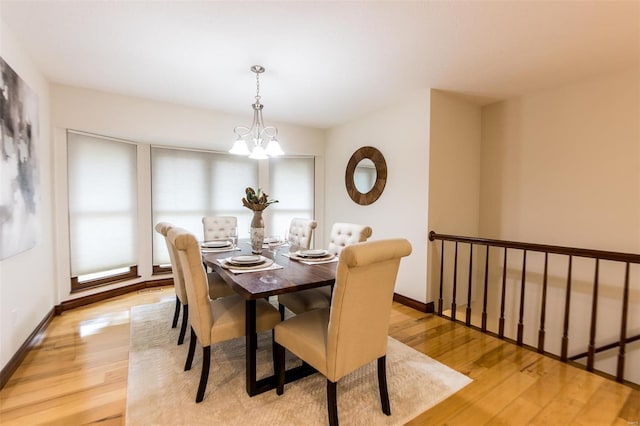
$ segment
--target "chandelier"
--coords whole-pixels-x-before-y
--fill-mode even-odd
[[[284,154],[277,139],[278,131],[276,127],[268,126],[263,125],[262,112],[263,106],[260,102],[260,91],[259,75],[265,71],[265,68],[259,65],[254,65],[249,69],[256,74],[256,91],[255,102],[252,106],[254,112],[253,121],[250,128],[243,126],[238,126],[233,129],[237,137],[233,146],[228,152],[239,155],[247,155],[253,159],[267,159],[268,157],[282,155]],[[253,142],[253,148],[250,152],[247,143],[249,140]],[[265,139],[269,140],[265,147]]]

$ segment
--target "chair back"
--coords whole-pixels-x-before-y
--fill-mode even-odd
[[[353,244],[343,249],[338,263],[329,320],[327,344],[327,366],[328,378],[334,382],[354,370],[386,354],[389,320],[397,274],[401,258],[409,255],[412,251],[411,244],[405,239],[387,239]]]
[[[340,255],[340,254],[344,247],[356,243],[366,241],[372,234],[372,229],[370,226],[348,223],[335,223],[332,228],[328,248],[329,252],[335,255]]]
[[[177,256],[183,272],[185,288],[189,305],[189,317],[191,325],[199,341],[203,347],[211,345],[211,328],[213,323],[207,278],[202,261],[202,257],[199,244],[195,235],[182,228],[174,227],[168,233],[167,239],[175,248],[177,252]]]
[[[302,249],[309,249],[310,247],[313,231],[317,227],[317,223],[315,220],[302,218],[293,218],[290,223],[288,239],[292,247],[296,247]]]
[[[169,241],[167,238],[168,232],[175,226],[168,222],[158,222],[154,229],[164,237],[167,248],[169,254],[173,277],[174,284],[176,295],[181,303],[184,305],[188,305],[188,301],[183,276],[182,268],[178,260],[177,253],[174,246]]]
[[[202,218],[203,228],[203,233],[204,241],[212,241],[212,240],[228,238],[230,229],[237,228],[237,217],[231,216],[206,216]]]

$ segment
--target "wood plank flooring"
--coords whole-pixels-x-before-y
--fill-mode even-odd
[[[418,416],[410,425],[637,425],[640,418],[640,392],[598,376],[440,318],[394,303],[389,335],[474,379],[472,383],[440,404]],[[103,302],[65,312],[53,320],[39,346],[33,349],[0,393],[0,425],[81,425],[86,424],[117,425],[124,424],[129,344],[129,310],[131,306],[175,299],[172,286],[122,296]]]

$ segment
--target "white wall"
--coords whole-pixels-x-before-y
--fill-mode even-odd
[[[54,278],[55,272],[53,257],[52,213],[52,155],[50,147],[50,105],[48,83],[18,43],[4,22],[0,21],[0,56],[37,95],[39,114],[39,134],[36,145],[39,171],[39,195],[38,214],[39,236],[35,247],[12,257],[0,261],[0,364],[3,368],[30,334],[56,303]]]
[[[236,116],[203,109],[191,108],[178,105],[54,84],[51,91],[53,137],[55,146],[56,210],[60,219],[57,223],[57,263],[59,267],[57,278],[59,283],[58,300],[66,300],[137,282],[151,279],[151,245],[152,237],[149,156],[149,145],[143,145],[139,157],[139,225],[141,246],[139,256],[141,261],[139,267],[140,279],[79,293],[70,294],[69,254],[66,187],[66,129],[70,129],[147,144],[202,149],[227,152],[235,139],[233,128],[238,125],[249,125],[252,117],[249,107],[245,116]],[[320,226],[323,222],[322,218],[324,194],[324,131],[269,121],[267,113],[268,124],[278,127],[280,144],[288,155],[316,155],[316,189],[315,193],[317,218]],[[322,239],[315,239],[319,244],[323,244]]]
[[[419,90],[400,103],[328,131],[326,153],[327,162],[326,167],[325,238],[327,238],[332,224],[336,222],[350,222],[368,225],[373,229],[372,240],[399,237],[407,238],[413,246],[413,252],[409,257],[402,260],[395,292],[421,302],[426,302],[426,261],[429,157],[429,90]],[[371,205],[363,206],[354,203],[347,194],[345,184],[345,170],[349,159],[355,150],[362,146],[373,146],[381,151],[387,163],[388,173],[386,186],[380,198]]]
[[[640,70],[633,68],[494,104],[483,109],[481,228],[482,236],[626,252],[640,252]]]
[[[441,234],[449,234],[467,236],[479,236],[480,186],[480,157],[482,128],[481,123],[481,107],[452,94],[432,89],[431,96],[431,111],[429,171],[429,196],[428,229]],[[428,267],[429,281],[428,300],[436,301],[439,297],[441,241],[430,242],[428,248],[429,256]],[[468,290],[468,268],[459,268],[457,278],[459,284],[456,294],[456,305],[466,304]],[[460,249],[458,255],[458,261],[460,265],[468,264],[469,251]],[[443,271],[444,282],[452,282],[453,261]],[[454,246],[450,243],[445,246],[445,259],[454,259]],[[443,297],[446,308],[450,306],[452,295],[448,293]],[[479,262],[476,255],[474,263]]]

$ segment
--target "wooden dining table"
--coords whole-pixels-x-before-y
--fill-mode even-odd
[[[330,285],[334,285],[336,272],[337,262],[308,265],[285,256],[291,249],[287,246],[280,247],[276,253],[265,249],[261,255],[272,259],[284,268],[264,271],[254,271],[236,274],[222,267],[218,260],[243,254],[251,254],[251,248],[248,241],[240,241],[238,247],[242,251],[212,252],[203,252],[203,262],[219,274],[232,289],[245,299],[246,303],[245,315],[246,341],[246,390],[249,395],[253,396],[275,388],[276,384],[275,374],[258,380],[256,376],[256,359],[257,343],[256,320],[256,300],[298,291]],[[309,374],[315,371],[307,365],[303,365],[286,371],[285,376],[286,383],[292,381]]]

